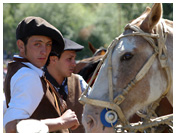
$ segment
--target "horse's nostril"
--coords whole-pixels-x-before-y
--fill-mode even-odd
[[[95,125],[95,121],[93,117],[89,115],[87,117],[87,124],[89,128],[93,128]]]
[[[86,123],[89,125],[91,125],[93,122],[93,120],[91,119]]]

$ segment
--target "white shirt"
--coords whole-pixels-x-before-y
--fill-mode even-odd
[[[33,113],[39,104],[44,94],[42,84],[40,78],[41,76],[42,78],[43,73],[42,69],[40,69],[36,67],[30,63],[22,62],[30,68],[24,67],[23,67],[16,72],[12,77],[10,83],[10,89],[11,97],[10,101],[8,105],[9,106],[6,111],[3,118],[3,123],[4,127],[9,122],[14,120],[21,119],[29,118]]]

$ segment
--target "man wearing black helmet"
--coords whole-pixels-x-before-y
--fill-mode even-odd
[[[45,20],[39,17],[27,17],[19,23],[16,30],[16,34],[17,44],[19,51],[19,56],[15,55],[13,59],[15,61],[8,63],[8,70],[4,85],[4,93],[5,91],[7,109],[4,115],[3,122],[6,132],[7,133],[16,133],[16,126],[19,121],[25,119],[35,119],[39,120],[48,126],[49,132],[54,131],[65,132],[61,130],[66,128],[77,129],[79,123],[74,111],[68,110],[62,115],[63,110],[65,110],[62,101],[52,90],[50,84],[43,75],[43,71],[41,69],[45,64],[47,60],[49,54],[52,48],[52,45],[58,48],[59,53],[63,50],[64,46],[64,41],[62,35],[59,30],[50,24]],[[64,131],[68,133],[68,130]]]

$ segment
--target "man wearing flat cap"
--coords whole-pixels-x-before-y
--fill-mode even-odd
[[[46,77],[51,83],[60,96],[65,100],[67,104],[67,108],[72,110],[75,111],[76,114],[80,123],[81,123],[83,107],[82,104],[80,104],[78,100],[82,93],[87,87],[88,86],[87,84],[81,76],[77,74],[73,74],[76,64],[75,61],[76,56],[76,52],[81,51],[84,47],[68,39],[64,38],[65,43],[65,47],[63,52],[62,53],[58,53],[56,50],[58,49],[54,47],[53,48],[49,56],[48,60],[44,69]],[[80,126],[75,130],[71,132],[75,133],[85,133],[84,128],[82,124],[80,124]]]
[[[63,111],[65,108],[61,98],[50,88],[52,88],[51,84],[47,81],[41,68],[44,66],[47,60],[53,46],[57,48],[57,52],[60,53],[63,51],[65,44],[62,35],[59,30],[50,24],[45,20],[39,17],[32,17],[28,17],[21,21],[17,27],[16,32],[17,45],[19,50],[19,55],[15,55],[12,62],[8,63],[8,69],[7,74],[4,85],[4,93],[5,91],[7,109],[4,115],[3,124],[7,133],[16,133],[16,127],[17,123],[21,120],[28,119],[34,119],[38,120],[48,126],[49,132],[58,131],[59,133],[64,132],[62,129],[66,129],[68,128],[72,129],[76,129],[79,125],[75,112],[68,110],[63,113]],[[26,128],[27,132],[30,132],[30,130]],[[65,130],[66,133],[69,130]]]

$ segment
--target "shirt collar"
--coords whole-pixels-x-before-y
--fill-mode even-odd
[[[50,81],[52,85],[54,85],[57,89],[59,87],[60,89],[60,86],[56,80],[50,75],[46,67],[43,68],[45,69],[43,69],[45,73],[46,78]],[[67,80],[67,79],[66,77],[62,83],[62,85],[66,85],[65,84]]]
[[[44,73],[42,69],[35,66],[29,62],[21,62],[26,65],[30,68],[36,72],[37,72],[40,77],[44,76]],[[14,55],[15,58],[22,58],[24,57],[20,57],[19,55]]]

